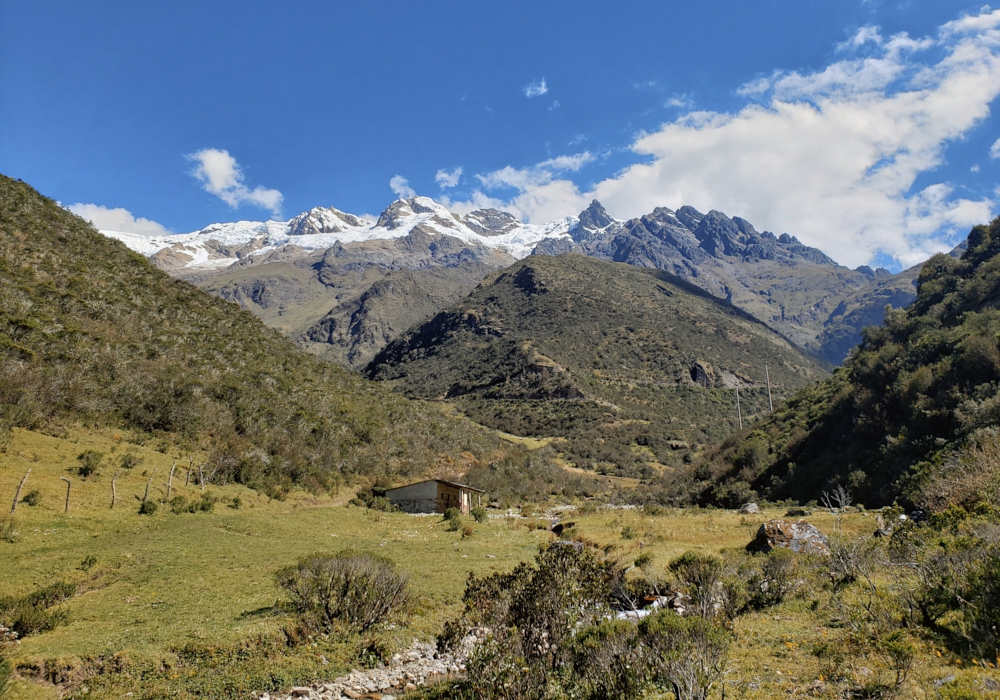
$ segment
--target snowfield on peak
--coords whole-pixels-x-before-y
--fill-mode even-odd
[[[374,223],[333,208],[316,207],[288,221],[216,223],[194,233],[154,236],[103,230],[104,235],[121,241],[132,250],[148,257],[155,257],[161,267],[192,271],[224,268],[248,256],[262,255],[286,246],[294,246],[303,250],[323,250],[341,244],[401,238],[418,228],[427,234],[452,236],[469,244],[503,251],[517,259],[525,258],[544,238],[569,238],[569,231],[579,222],[575,216],[540,225],[521,223],[508,214],[494,210],[478,210],[462,218],[428,197],[413,197],[394,201]]]

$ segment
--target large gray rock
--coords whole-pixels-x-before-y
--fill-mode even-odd
[[[769,552],[777,548],[787,548],[799,553],[829,555],[828,538],[815,527],[803,520],[792,522],[781,519],[775,519],[761,525],[755,538],[746,548],[749,552]]]
[[[759,514],[760,510],[758,504],[753,502],[742,504],[738,510],[738,514]]]

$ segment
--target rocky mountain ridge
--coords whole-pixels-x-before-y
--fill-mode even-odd
[[[374,222],[328,207],[316,207],[286,222],[243,222],[215,224],[195,233],[161,237],[104,232],[150,258],[162,269],[237,302],[320,355],[354,366],[362,365],[404,329],[399,324],[423,320],[472,289],[471,279],[531,254],[557,255],[569,252],[669,272],[753,315],[830,365],[837,365],[859,340],[862,326],[881,322],[885,304],[904,307],[914,299],[917,267],[897,275],[865,266],[850,270],[791,235],[759,231],[747,220],[714,210],[704,213],[685,205],[675,211],[662,206],[647,215],[626,221],[613,218],[597,200],[579,215],[541,225],[524,224],[511,214],[495,209],[479,209],[461,217],[425,196],[394,201]],[[288,269],[272,265],[289,263],[301,271],[321,263],[325,251],[337,249],[350,260],[337,263],[344,270],[368,269],[367,275],[356,275],[353,292],[344,293],[345,276],[331,287],[316,272],[317,287],[305,303],[302,290],[288,288]],[[376,281],[401,269],[426,272],[398,276],[407,283],[374,288],[366,299],[378,298],[380,290],[394,289],[393,302],[381,304],[382,312],[364,311],[357,305]],[[405,262],[414,237],[432,241],[438,253]],[[327,316],[342,318],[337,328],[355,328],[349,333],[318,331],[312,324]],[[363,331],[349,319],[360,313],[380,330]],[[259,302],[265,288],[279,314],[270,313]],[[409,310],[385,320],[379,316],[397,309]],[[431,268],[438,268],[434,282],[422,279]],[[446,270],[460,270],[453,284]],[[490,259],[484,268],[471,262]]]

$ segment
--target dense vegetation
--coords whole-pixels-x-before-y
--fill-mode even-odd
[[[422,474],[442,458],[464,466],[480,457],[489,460],[506,452],[499,441],[467,423],[423,408],[343,370],[311,358],[245,311],[170,277],[21,182],[0,177],[0,434],[14,427],[58,431],[73,423],[129,430],[210,454],[209,470],[217,481],[233,480],[282,493],[292,482],[319,489],[330,485],[344,474]]]
[[[679,466],[703,446],[712,444],[738,428],[734,388],[739,385],[744,417],[767,410],[766,363],[776,400],[826,374],[823,368],[770,329],[739,310],[668,273],[572,255],[533,256],[488,279],[464,301],[405,334],[380,353],[366,371],[371,377],[388,382],[409,396],[452,401],[474,421],[520,436],[565,438],[552,446],[577,466],[620,475],[652,477],[664,466]]]
[[[1000,507],[1000,469],[995,442],[1000,421],[1000,219],[972,230],[967,248],[960,258],[937,254],[924,265],[918,279],[918,298],[909,308],[889,311],[884,326],[866,328],[863,343],[831,378],[803,389],[776,411],[774,417],[725,443],[690,475],[703,498],[731,504],[755,495],[773,499],[792,497],[806,502],[838,484],[850,490],[856,500],[872,506],[898,501],[940,510],[954,504],[968,509]]]

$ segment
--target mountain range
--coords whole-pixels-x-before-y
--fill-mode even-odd
[[[744,418],[767,411],[769,394],[776,403],[811,381],[828,376],[823,366],[769,327],[734,306],[669,273],[572,254],[529,257],[487,278],[470,295],[401,335],[382,350],[365,370],[368,377],[383,381],[412,398],[446,400],[477,423],[524,437],[558,438],[557,449],[573,466],[624,476],[648,477],[691,460],[701,449],[738,430],[737,390]]]
[[[836,366],[859,340],[862,326],[880,322],[885,305],[905,306],[915,298],[916,267],[895,275],[865,266],[850,270],[790,235],[759,232],[748,221],[713,210],[704,214],[687,205],[675,211],[661,207],[644,216],[626,221],[613,219],[596,200],[579,215],[541,225],[524,224],[507,212],[484,208],[462,216],[423,196],[394,201],[374,222],[330,207],[316,207],[288,221],[217,223],[191,234],[154,237],[106,231],[164,270],[245,307],[313,353],[359,369],[402,332],[467,295],[483,277],[530,255],[553,255],[574,252],[605,260],[666,271],[743,310],[826,363]]]

